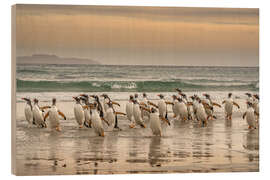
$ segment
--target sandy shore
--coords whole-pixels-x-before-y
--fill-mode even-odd
[[[27,128],[27,123],[24,118],[23,111],[25,103],[17,102],[17,156],[16,154],[18,175],[38,175],[61,174],[108,174],[131,173],[151,173],[204,172],[230,172],[259,171],[259,130],[248,130],[246,122],[241,116],[245,109],[244,99],[239,99],[238,102],[242,108],[234,113],[232,121],[225,121],[224,116],[223,109],[216,109],[217,120],[210,121],[208,127],[199,127],[196,122],[185,122],[174,121],[171,112],[169,115],[172,122],[171,126],[163,125],[163,137],[153,137],[149,128],[143,129],[139,128],[129,129],[129,121],[124,117],[119,117],[119,125],[123,131],[113,131],[111,127],[106,127],[105,138],[97,137],[92,130],[87,128],[79,129],[74,118],[73,111],[73,102],[59,102],[58,106],[68,117],[67,121],[61,120],[62,133],[53,132],[49,129]],[[118,111],[124,111],[126,101],[120,101],[121,107]],[[41,102],[42,106],[50,102]]]

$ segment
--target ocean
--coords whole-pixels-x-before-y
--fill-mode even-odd
[[[176,87],[180,88],[184,91],[188,92],[195,91],[201,92],[202,91],[258,91],[259,87],[259,67],[199,67],[177,66],[145,66],[123,65],[59,65],[53,64],[23,65],[17,64],[17,92],[174,92]]]
[[[16,139],[16,164],[18,171],[18,175],[45,175],[68,174],[112,174],[135,173],[172,173],[195,172],[232,172],[259,171],[259,130],[249,130],[246,121],[241,118],[246,109],[246,92],[258,93],[259,87],[259,68],[255,67],[194,67],[150,66],[122,66],[100,65],[17,65]],[[224,119],[224,107],[215,109],[216,120],[210,120],[207,127],[202,127],[195,121],[182,122],[174,119],[171,106],[168,106],[168,116],[171,122],[171,126],[162,125],[162,137],[153,136],[149,127],[149,120],[144,118],[147,128],[129,128],[130,123],[125,116],[119,116],[119,127],[123,130],[119,131],[113,130],[113,126],[109,127],[104,124],[105,132],[105,138],[98,137],[92,129],[85,128],[79,129],[73,111],[74,101],[72,97],[83,93],[100,95],[105,92],[114,100],[119,103],[120,107],[116,106],[116,111],[125,112],[125,105],[130,95],[139,92],[139,98],[142,98],[142,92],[147,92],[148,98],[156,104],[158,99],[157,93],[163,93],[166,99],[171,99],[171,94],[176,94],[175,88],[179,87],[189,96],[195,93],[201,97],[204,92],[210,94],[213,101],[221,104],[231,91],[236,102],[240,105],[240,109],[234,108],[233,120],[229,121]],[[21,97],[39,98],[39,106],[51,105],[52,96],[57,98],[57,107],[66,115],[67,120],[59,120],[63,132],[59,133],[47,128],[28,127],[24,112],[25,103]]]

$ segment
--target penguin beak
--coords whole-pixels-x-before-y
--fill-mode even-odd
[[[156,95],[160,97],[160,94]]]
[[[76,100],[76,97],[74,96],[75,97],[71,97]]]

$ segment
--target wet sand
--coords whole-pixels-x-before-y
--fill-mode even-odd
[[[128,126],[130,122],[124,117],[119,117],[119,125],[122,131],[113,131],[111,127],[106,126],[105,138],[97,137],[92,129],[83,128],[79,129],[73,115],[73,102],[59,102],[58,106],[65,114],[69,118],[65,121],[61,119],[62,133],[56,132],[49,129],[41,129],[34,127],[28,128],[23,113],[25,103],[17,102],[17,137],[16,148],[17,152],[16,159],[17,175],[45,175],[68,174],[108,174],[143,173],[178,173],[201,172],[236,172],[259,171],[259,130],[249,130],[245,121],[241,117],[245,108],[234,113],[232,122],[224,119],[223,109],[216,109],[217,120],[209,121],[208,127],[201,127],[194,121],[184,122],[174,121],[170,112],[169,116],[172,122],[171,126],[163,125],[163,137],[153,137],[150,128],[143,129],[141,128],[130,129]],[[125,102],[121,101],[121,111],[123,111]],[[244,101],[242,101],[239,106],[244,107]]]

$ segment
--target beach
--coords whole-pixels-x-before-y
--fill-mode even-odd
[[[123,130],[117,131],[104,124],[105,132],[105,138],[96,136],[93,129],[84,128],[79,129],[73,114],[73,108],[74,102],[71,97],[78,95],[78,92],[17,92],[17,99],[16,113],[17,117],[16,138],[16,166],[18,175],[86,174],[114,174],[137,173],[167,173],[210,172],[234,172],[259,171],[259,129],[253,130],[249,130],[246,121],[241,118],[246,109],[246,100],[245,91],[233,91],[233,96],[235,100],[240,106],[240,110],[234,108],[232,121],[225,120],[223,108],[215,108],[216,120],[209,120],[208,127],[200,127],[196,121],[181,122],[173,119],[170,106],[168,106],[171,126],[162,125],[163,130],[162,137],[157,137],[153,136],[147,120],[145,129],[137,127],[133,130],[128,127],[130,123],[125,116],[119,116],[119,127]],[[31,97],[37,97],[40,101],[40,106],[46,105],[50,105],[53,97],[57,97],[57,107],[67,116],[67,120],[60,120],[62,132],[51,131],[50,128],[42,129],[34,127],[28,128],[24,115],[24,109],[25,103],[19,99],[24,96]],[[105,92],[106,93],[114,100],[120,103],[121,107],[116,107],[117,111],[125,112],[125,105],[131,92]],[[206,91],[214,101],[220,104],[226,97],[229,91]],[[157,92],[146,93],[153,103],[158,101]],[[176,92],[162,92],[167,100],[171,100],[171,95]],[[188,97],[195,93],[201,96],[203,92],[187,92]],[[104,92],[85,92],[88,94],[95,94],[100,95]]]

